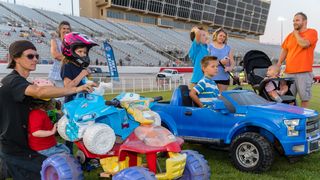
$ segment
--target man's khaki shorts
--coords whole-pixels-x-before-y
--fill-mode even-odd
[[[298,93],[302,101],[309,101],[311,98],[311,89],[313,81],[313,73],[311,72],[305,72],[305,73],[287,74],[286,73],[286,77],[290,77],[294,79],[295,83],[291,85],[290,89],[294,96],[298,95],[296,94]]]

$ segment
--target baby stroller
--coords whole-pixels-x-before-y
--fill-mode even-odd
[[[262,97],[269,101],[274,101],[269,95],[265,88],[267,84],[271,81],[273,81],[272,82],[278,91],[280,88],[280,81],[285,81],[289,89],[285,95],[281,96],[282,102],[285,103],[289,104],[291,103],[295,103],[295,98],[291,92],[290,90],[290,86],[294,83],[294,80],[290,78],[283,78],[265,79],[268,68],[268,67],[272,65],[272,63],[268,56],[263,52],[258,50],[252,50],[248,52],[247,52],[244,57],[243,62],[244,69],[248,83],[252,86],[253,90]]]

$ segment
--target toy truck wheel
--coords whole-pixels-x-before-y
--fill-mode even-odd
[[[184,172],[180,180],[197,180],[210,179],[211,174],[210,172],[210,168],[207,161],[204,159],[203,155],[200,154],[196,151],[189,150],[185,150],[180,153],[185,153],[187,156],[186,164],[185,167]]]
[[[114,176],[113,175],[112,180],[156,180],[155,175],[154,173],[149,171],[148,169],[141,167],[129,167],[131,168],[127,168],[121,171]]]
[[[66,128],[68,121],[68,120],[66,116],[62,116],[58,122],[57,126],[57,130],[60,136],[64,139],[68,141],[70,141],[70,140],[67,135],[66,132]]]
[[[84,179],[80,164],[79,165],[78,161],[69,154],[56,154],[54,155],[49,157],[43,162],[41,172],[41,179],[43,180],[64,179],[80,179],[78,180]]]
[[[113,148],[115,141],[116,137],[114,132],[112,128],[105,124],[97,123],[88,127],[84,133],[83,137],[83,141],[85,146],[91,153],[98,154],[100,155],[105,154]]]
[[[259,134],[252,132],[248,132],[239,135],[233,140],[231,145],[230,152],[231,161],[236,168],[242,171],[249,172],[255,172],[257,173],[267,171],[271,166],[273,162],[274,158],[274,151],[269,141]]]

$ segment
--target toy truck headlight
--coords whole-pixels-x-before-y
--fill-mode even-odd
[[[286,125],[287,129],[287,135],[290,136],[299,136],[299,131],[298,131],[294,128],[299,125],[299,121],[301,120],[297,119],[291,119],[289,120],[284,120],[284,124]]]

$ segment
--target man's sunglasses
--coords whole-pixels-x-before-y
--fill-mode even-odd
[[[38,61],[39,59],[39,54],[28,54],[24,56],[26,57],[30,60],[33,60],[35,56]]]

